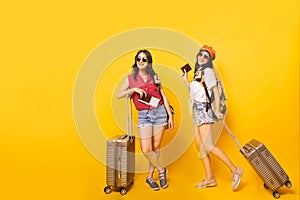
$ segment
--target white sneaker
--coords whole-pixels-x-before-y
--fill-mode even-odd
[[[240,183],[243,172],[243,169],[237,166],[237,170],[232,174],[232,190],[235,191],[239,185]]]
[[[203,180],[194,187],[199,188],[203,188],[201,189],[205,188],[210,187],[215,187],[217,184],[216,179],[214,178],[210,180],[205,179]]]

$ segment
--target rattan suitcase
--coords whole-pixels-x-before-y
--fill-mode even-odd
[[[107,140],[106,149],[106,181],[107,185],[104,189],[104,192],[107,194],[111,193],[114,190],[119,191],[121,195],[125,195],[130,187],[132,186],[134,180],[135,172],[135,138],[132,133],[132,113],[131,100],[128,98],[126,101],[126,112],[128,117],[127,124],[127,133],[122,135],[117,135]],[[130,106],[130,110],[128,113],[128,101],[130,101],[129,108]]]
[[[278,189],[284,185],[288,187],[288,188],[292,187],[292,183],[289,179],[288,175],[263,143],[255,139],[253,139],[242,147],[230,130],[225,122],[223,121],[225,127],[234,140],[238,145],[240,147],[240,151],[256,172],[263,181],[263,184],[266,189],[272,189],[274,198],[280,198],[280,193],[279,195]]]

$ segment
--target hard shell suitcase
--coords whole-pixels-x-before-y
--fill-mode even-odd
[[[104,189],[104,193],[108,194],[115,190],[119,191],[121,195],[125,195],[133,183],[135,174],[135,138],[132,133],[132,112],[131,101],[129,97],[127,97],[126,104],[126,111],[128,119],[127,122],[127,133],[122,135],[117,135],[107,140],[106,149],[106,181],[107,185]],[[130,102],[129,105],[130,108],[128,108],[128,101]],[[130,109],[130,111],[127,110]]]
[[[272,189],[274,198],[280,198],[280,193],[279,195],[278,189],[284,185],[289,188],[293,186],[288,176],[281,166],[267,148],[263,143],[255,139],[253,139],[247,143],[242,147],[228,127],[224,120],[223,123],[225,127],[238,146],[240,147],[240,151],[256,172],[260,177],[263,180],[264,184],[263,184],[266,189]]]

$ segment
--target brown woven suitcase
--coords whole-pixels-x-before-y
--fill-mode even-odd
[[[126,195],[128,190],[132,185],[134,180],[135,172],[135,138],[132,133],[132,112],[131,99],[127,96],[126,105],[126,112],[128,117],[127,124],[127,133],[122,135],[117,135],[107,140],[106,149],[106,181],[107,185],[104,189],[104,192],[107,194],[111,193],[114,190],[119,191],[121,195]],[[129,105],[130,108],[128,108],[128,101]]]

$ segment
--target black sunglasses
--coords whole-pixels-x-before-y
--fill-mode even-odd
[[[147,62],[148,59],[144,57],[140,58],[142,57],[137,57],[136,59],[138,62],[142,60],[143,62]]]
[[[209,57],[207,54],[201,52],[197,55],[206,59],[210,58]]]

